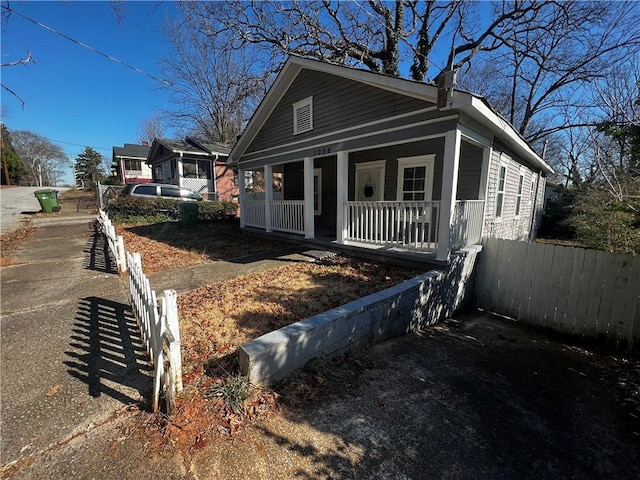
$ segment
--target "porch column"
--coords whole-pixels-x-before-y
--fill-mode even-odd
[[[457,192],[457,185],[460,155],[461,137],[461,132],[458,129],[447,132],[445,139],[442,180],[442,188],[439,225],[438,230],[437,260],[448,261],[450,241],[450,234],[453,223]]]
[[[315,238],[314,227],[314,189],[313,185],[314,173],[314,162],[312,157],[304,157],[304,218],[305,238]]]
[[[184,173],[183,164],[183,154],[181,151],[180,154],[179,160],[177,160],[178,181],[177,185],[180,187],[184,186],[183,185],[183,177]]]
[[[239,192],[239,199],[238,197],[240,208],[240,226],[245,228],[244,215],[245,211],[243,207],[246,199],[245,174],[245,170],[238,168],[237,172],[237,177]]]
[[[347,227],[347,214],[345,205],[348,200],[348,153],[345,151],[339,151],[337,154],[337,167],[336,171],[337,189],[337,205],[336,228],[336,239],[338,244],[344,244],[348,234]]]
[[[271,203],[273,199],[273,174],[271,165],[264,165],[265,202],[265,224],[267,232],[272,232]]]

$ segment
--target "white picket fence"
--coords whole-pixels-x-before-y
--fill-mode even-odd
[[[122,236],[116,235],[115,229],[108,217],[107,213],[103,210],[99,208],[99,216],[98,218],[105,236],[108,242],[109,246],[117,265],[118,272],[126,272],[127,268],[127,265],[125,253],[124,242]]]
[[[106,213],[99,209],[99,219],[111,251],[117,263],[119,272],[128,272],[129,295],[132,308],[154,368],[154,377],[152,406],[154,413],[158,409],[160,390],[164,387],[168,413],[173,409],[175,393],[183,391],[179,325],[178,321],[177,296],[175,290],[165,290],[159,305],[155,291],[151,289],[150,283],[143,271],[140,253],[126,253],[122,236],[116,236],[115,230]]]
[[[140,253],[127,254],[129,289],[131,302],[135,317],[141,330],[144,341],[154,366],[153,405],[153,412],[157,411],[160,391],[163,383],[167,399],[168,410],[172,410],[174,393],[182,391],[182,374],[177,303],[175,290],[165,290],[159,308],[155,291],[151,289],[150,283],[143,271]]]

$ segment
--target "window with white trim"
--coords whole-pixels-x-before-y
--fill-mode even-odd
[[[504,207],[505,192],[506,184],[506,180],[507,164],[504,162],[502,162],[499,168],[499,173],[497,182],[496,195],[496,208],[495,215],[496,219],[502,218]]]
[[[293,133],[295,135],[309,131],[313,129],[313,97],[311,96],[293,104],[293,122],[294,126]]]
[[[313,175],[313,201],[314,215],[321,215],[322,199],[322,168],[315,168]]]
[[[535,179],[532,179],[531,183],[531,187],[529,199],[529,203],[533,205],[535,193]]]
[[[423,155],[421,156],[398,158],[398,170],[397,201],[430,201],[432,192],[433,174],[435,155]]]
[[[524,185],[525,177],[525,169],[521,167],[519,173],[519,178],[516,197],[516,202],[515,215],[516,217],[520,216],[522,203],[522,197]]]

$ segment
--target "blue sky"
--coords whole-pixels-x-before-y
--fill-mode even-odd
[[[26,57],[29,50],[37,63],[2,68],[2,83],[16,92],[24,100],[25,106],[3,89],[1,94],[2,120],[9,130],[29,130],[42,135],[60,145],[72,161],[87,146],[91,146],[107,157],[111,158],[111,148],[125,143],[137,143],[137,131],[141,121],[150,116],[167,101],[167,93],[158,90],[159,82],[119,64],[15,15],[11,16],[2,28],[1,47],[2,64]],[[169,17],[177,14],[172,2],[126,2],[124,16],[119,23],[110,2],[33,2],[11,1],[8,5],[16,11],[111,56],[159,78],[164,78],[158,66],[158,59],[168,48],[160,31]],[[70,184],[72,177],[70,168],[63,181]]]

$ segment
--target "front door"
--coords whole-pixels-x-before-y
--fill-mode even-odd
[[[385,161],[366,162],[356,164],[355,190],[355,201],[384,201],[384,195]]]

